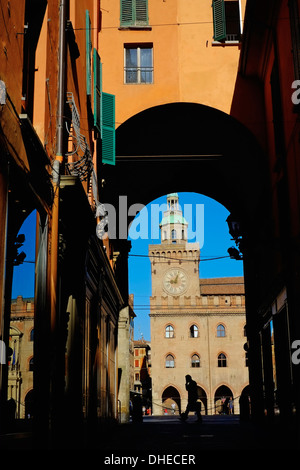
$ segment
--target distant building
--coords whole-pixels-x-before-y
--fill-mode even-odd
[[[185,409],[187,402],[187,392],[185,388],[185,375],[190,374],[198,386],[198,396],[202,403],[202,413],[211,414],[221,412],[223,400],[232,397],[234,401],[234,412],[239,413],[239,396],[247,390],[248,380],[247,356],[244,347],[246,341],[245,332],[245,310],[243,277],[237,277],[210,279],[199,279],[199,266],[200,256],[199,243],[187,243],[187,223],[183,217],[176,192],[167,196],[167,210],[160,225],[162,238],[161,244],[149,245],[149,255],[151,262],[152,284],[152,295],[150,303],[152,366],[152,382],[153,414],[158,414],[178,412]]]
[[[134,341],[134,390],[132,391],[142,395],[142,404],[145,410],[150,410],[152,407],[151,396],[152,398],[151,381],[151,342],[145,341],[142,337],[142,339]]]
[[[33,354],[34,334],[34,298],[25,298],[20,296],[12,300],[11,309],[11,317],[9,337],[9,346],[12,352],[8,365],[8,389],[7,398],[15,400],[16,406],[16,418],[22,419],[33,418],[33,378],[34,358]]]
[[[133,293],[129,297],[129,305],[123,308],[120,312],[118,324],[118,402],[119,406],[118,413],[118,418],[121,423],[125,423],[129,421],[130,413],[130,394],[134,387],[134,321],[135,315],[133,309]]]

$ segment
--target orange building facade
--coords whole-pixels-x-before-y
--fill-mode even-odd
[[[101,30],[99,34],[100,53],[103,64],[103,85],[116,95],[116,128],[132,116],[148,108],[168,103],[183,102],[200,103],[229,113],[232,99],[239,56],[239,47],[242,30],[245,0],[226,2],[232,9],[227,8],[227,35],[223,41],[215,40],[216,34],[214,27],[214,9],[211,1],[196,2],[189,0],[164,1],[160,0],[129,2],[101,0]],[[142,17],[136,19],[131,15],[128,20],[128,12],[121,10],[128,4],[132,4],[133,13],[140,3],[144,9]],[[144,70],[145,77],[134,76],[139,67]]]
[[[0,206],[0,336],[5,345],[9,345],[10,303],[14,265],[25,260],[19,257],[19,231],[26,217],[34,210],[37,214],[37,226],[31,235],[36,242],[34,317],[34,364],[33,377],[35,396],[33,416],[35,445],[43,448],[61,446],[67,437],[70,446],[84,445],[85,439],[97,438],[91,430],[105,422],[118,419],[118,374],[117,343],[119,311],[128,306],[127,276],[118,257],[119,252],[128,252],[127,240],[116,248],[106,239],[104,243],[102,227],[97,226],[103,214],[99,193],[101,187],[98,176],[103,164],[114,164],[114,97],[102,88],[102,72],[98,49],[98,33],[100,29],[100,0],[45,1],[23,0],[19,2],[1,2],[0,95]],[[6,410],[8,395],[8,363],[1,363],[0,413],[1,433],[6,431]]]
[[[244,253],[246,286],[248,281],[248,311],[252,312],[248,317],[247,329],[249,341],[249,355],[252,359],[250,370],[254,400],[258,409],[263,410],[270,417],[278,413],[285,423],[298,423],[293,435],[299,437],[299,390],[300,380],[298,340],[300,336],[299,313],[299,236],[300,232],[299,183],[300,172],[299,159],[299,79],[300,75],[299,60],[299,17],[300,5],[298,0],[270,2],[266,5],[254,0],[248,0],[244,28],[244,39],[231,114],[245,124],[253,133],[263,149],[264,155],[261,163],[265,169],[265,196],[257,207],[256,215],[249,223],[248,241]]]

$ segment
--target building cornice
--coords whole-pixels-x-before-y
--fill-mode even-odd
[[[149,316],[152,317],[176,317],[195,316],[193,317],[200,316],[234,316],[238,315],[241,316],[245,316],[245,310],[243,309],[238,309],[234,311],[227,311],[221,310],[223,311],[211,310],[206,310],[199,312],[193,312],[189,311],[185,312],[178,312],[174,313],[169,311],[170,312],[166,312],[158,311],[154,313],[150,313]]]

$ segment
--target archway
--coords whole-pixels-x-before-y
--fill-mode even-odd
[[[257,236],[255,232],[268,210],[266,158],[263,151],[250,131],[231,116],[210,107],[193,103],[170,103],[148,109],[132,117],[118,127],[116,133],[116,166],[103,166],[101,173],[103,177],[100,199],[104,204],[109,203],[115,207],[117,214],[117,224],[121,221],[120,215],[127,211],[133,204],[140,203],[145,205],[162,195],[175,192],[193,192],[202,194],[220,202],[241,224],[245,254]],[[251,260],[244,257],[245,271],[246,275],[245,282],[248,286],[247,292],[252,294]],[[117,226],[114,251],[122,251],[122,242],[128,236],[125,230],[121,234]],[[130,215],[126,212],[127,227],[136,214]],[[126,207],[120,205],[120,195],[126,198]]]
[[[214,400],[215,410],[215,414],[227,414],[229,413],[228,406],[228,402],[230,398],[234,398],[234,396],[230,388],[224,385],[220,385],[222,386],[218,387],[215,393]]]
[[[162,412],[166,414],[170,414],[174,415],[175,414],[177,415],[181,413],[181,400],[180,395],[178,391],[175,387],[171,386],[169,386],[163,391],[162,396]]]
[[[165,193],[177,191],[191,191],[198,192],[213,198],[225,206],[231,212],[243,214],[246,210],[253,214],[257,202],[261,197],[263,168],[261,156],[262,152],[252,134],[241,124],[229,115],[210,107],[193,103],[171,103],[147,109],[132,117],[116,129],[116,166],[105,165],[102,175],[110,184],[104,185],[102,201],[114,203],[117,208],[119,195],[127,195],[129,205],[137,202],[145,204]]]

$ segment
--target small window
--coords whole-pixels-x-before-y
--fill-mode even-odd
[[[125,84],[153,84],[153,45],[151,44],[149,45],[143,45],[139,46],[133,45],[125,45],[124,52],[125,57],[124,58],[125,65],[124,76],[124,80]]]
[[[200,359],[199,355],[195,354],[194,354],[191,359],[191,367],[196,368],[200,367]]]
[[[172,240],[176,239],[177,237],[176,231],[174,228],[171,233]]]
[[[217,327],[217,337],[225,337],[226,333],[225,335],[226,331],[224,325],[220,324]]]
[[[174,333],[174,327],[172,325],[168,325],[165,330],[165,337],[168,338],[174,338],[175,334]]]
[[[213,0],[212,6],[213,10],[214,38],[215,41],[220,41],[231,42],[240,41],[241,31],[241,26],[240,11],[239,0]]]
[[[32,357],[29,362],[29,371],[33,371],[34,363],[34,361]]]
[[[227,367],[227,359],[225,354],[224,353],[220,353],[218,356],[218,367]]]
[[[174,356],[170,354],[166,356],[165,365],[166,368],[173,368],[175,367],[175,363]]]
[[[195,338],[199,337],[199,330],[197,325],[193,324],[190,328],[190,336],[191,338]]]

